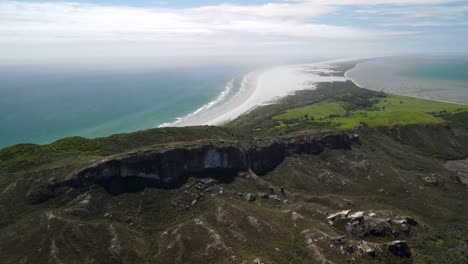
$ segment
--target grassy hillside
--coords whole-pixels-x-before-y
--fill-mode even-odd
[[[306,129],[319,130],[355,130],[361,127],[382,128],[391,128],[396,126],[413,125],[438,125],[446,123],[447,119],[455,114],[468,113],[468,106],[445,103],[388,94],[362,89],[349,82],[325,83],[319,84],[317,89],[312,91],[300,91],[296,95],[284,99],[277,104],[260,108],[229,123],[226,127],[248,129],[260,136],[275,136]]]
[[[21,144],[0,150],[0,171],[8,171],[23,170],[44,164],[48,164],[62,160],[73,160],[90,157],[101,157],[144,148],[150,148],[155,145],[162,144],[169,144],[173,142],[180,142],[207,139],[218,139],[231,140],[236,137],[229,130],[218,127],[207,127],[167,128],[152,129],[131,133],[113,135],[109,137],[90,139],[79,137],[73,137],[62,139],[48,145]]]
[[[393,95],[381,95],[381,96],[369,99],[369,106],[365,107],[355,108],[347,102],[347,98],[338,98],[324,101],[309,106],[289,109],[284,113],[273,117],[274,120],[279,121],[279,126],[290,125],[298,125],[302,122],[306,122],[322,126],[328,126],[342,130],[347,129],[355,129],[360,126],[379,127],[392,127],[398,125],[423,124],[440,124],[446,121],[440,116],[463,112],[468,112],[468,106],[458,105],[411,98]]]
[[[349,82],[320,84],[317,90],[300,92],[275,104],[261,107],[221,127],[160,128],[96,139],[68,138],[46,145],[23,144],[0,150],[0,263],[105,263],[318,263],[468,263],[468,187],[462,181],[463,174],[447,165],[446,160],[457,160],[460,165],[468,158],[468,107],[397,96],[362,89]],[[287,156],[273,171],[261,177],[251,172],[239,171],[232,177],[226,177],[226,171],[210,171],[210,177],[191,177],[181,186],[166,188],[151,186],[142,190],[113,195],[96,182],[87,187],[72,184],[60,186],[57,182],[70,176],[78,169],[91,166],[102,159],[112,160],[121,155],[190,146],[225,146],[226,141],[237,141],[256,150],[261,139],[275,145],[283,141],[292,146],[295,139],[319,136],[323,133],[357,134],[351,149],[325,149],[312,155],[300,154]],[[328,216],[344,210],[361,211],[366,216],[357,222],[330,225]],[[388,244],[396,240],[405,240],[411,251],[411,256],[397,256],[388,250]],[[141,156],[135,156],[130,163],[147,168],[160,165],[141,160]],[[52,193],[61,187],[59,192],[40,200],[30,200],[32,195]],[[407,217],[418,223],[410,226],[402,221]],[[262,154],[276,156],[278,148]],[[214,160],[211,154],[199,159]],[[168,161],[176,154],[168,154]]]

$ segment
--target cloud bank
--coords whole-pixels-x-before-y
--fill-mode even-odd
[[[257,56],[298,57],[302,55],[336,55],[375,53],[385,50],[396,52],[395,44],[407,42],[409,50],[423,32],[418,28],[442,25],[456,25],[464,29],[468,7],[459,1],[441,0],[329,0],[301,1],[275,1],[262,5],[244,5],[224,4],[191,8],[161,8],[101,5],[65,2],[33,2],[5,1],[0,3],[0,60],[13,62],[44,61],[72,61],[76,60],[132,58],[136,60],[159,58],[162,62],[171,58],[183,58],[209,56],[216,57]]]

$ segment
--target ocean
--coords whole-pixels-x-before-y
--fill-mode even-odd
[[[390,93],[422,98],[464,104],[468,104],[468,57],[437,56],[431,57],[415,57],[392,57],[372,59],[359,64],[353,69],[347,72],[347,77],[351,78],[357,85],[373,90],[384,91]]]
[[[312,83],[320,81],[342,81],[337,77],[332,79],[308,72],[308,68],[324,72],[330,71],[326,66],[288,66],[266,70],[261,70],[262,74],[256,74],[256,90],[248,90],[247,76],[253,75],[251,69],[242,69],[227,67],[208,67],[167,70],[155,69],[123,69],[117,70],[76,67],[28,66],[0,66],[0,148],[20,143],[46,144],[64,137],[77,136],[93,138],[157,127],[177,124],[181,125],[204,122],[226,117],[232,118],[259,104],[264,104],[277,96],[284,96],[298,89],[310,89]],[[381,90],[391,93],[457,103],[468,104],[468,58],[440,57],[429,58],[415,57],[394,57],[367,60],[345,74],[359,85],[374,90]]]
[[[20,143],[35,143],[42,144],[49,143],[61,138],[71,136],[80,136],[92,138],[156,127],[175,120],[191,113],[202,107],[211,107],[226,100],[238,90],[245,71],[228,67],[194,68],[171,70],[152,69],[138,70],[115,70],[89,69],[74,67],[51,67],[35,65],[37,66],[0,66],[0,148]]]

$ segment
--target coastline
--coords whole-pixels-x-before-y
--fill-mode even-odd
[[[236,94],[235,94],[224,102],[220,99],[218,102],[214,103],[216,100],[210,102],[206,104],[200,108],[189,114],[183,117],[179,118],[174,122],[162,125],[159,127],[164,127],[169,126],[178,127],[202,125],[211,125],[213,122],[213,120],[218,120],[221,116],[226,115],[234,109],[235,109],[244,102],[248,100],[256,89],[256,81],[261,71],[254,71],[244,76],[239,88]],[[211,107],[207,107],[207,106],[211,104]]]
[[[166,127],[170,126],[177,127],[201,125],[221,125],[251,111],[259,106],[271,104],[277,100],[284,97],[295,93],[296,91],[316,88],[316,84],[320,82],[347,81],[342,74],[338,76],[332,74],[339,72],[334,70],[336,62],[334,60],[320,63],[288,65],[259,70],[249,73],[243,78],[238,92],[224,102],[218,103],[214,103],[217,99],[208,103],[195,111],[170,123],[164,123],[158,127]]]
[[[367,89],[375,91],[381,91],[390,94],[394,95],[403,96],[415,99],[428,100],[437,102],[453,104],[460,105],[468,105],[468,103],[458,102],[449,101],[435,98],[432,97],[418,96],[414,94],[408,93],[401,93],[394,91],[387,91],[384,89],[373,89],[372,87],[368,87],[360,84],[355,80],[351,77],[349,76],[349,72],[357,69],[362,62],[360,63],[356,63],[356,65],[352,68],[348,70],[344,73],[344,77],[348,80],[352,82],[357,86],[364,89]]]
[[[316,83],[322,82],[345,81],[350,81],[360,88],[386,92],[386,93],[418,99],[430,100],[439,102],[463,105],[468,105],[464,103],[450,101],[407,93],[400,93],[392,91],[373,89],[358,82],[350,76],[350,72],[357,69],[361,64],[372,58],[367,57],[365,58],[352,58],[326,61],[308,64],[303,64],[287,65],[255,71],[247,74],[244,78],[241,86],[235,94],[225,100],[219,98],[225,91],[214,100],[195,110],[195,111],[172,122],[163,124],[158,127],[166,127],[170,126],[177,127],[204,125],[221,125],[251,111],[259,106],[271,104],[277,100],[284,97],[295,93],[296,91],[308,89],[315,89]],[[334,70],[349,63],[354,64],[351,68],[345,68],[344,72]]]
[[[348,73],[352,70],[357,69],[357,68],[359,65],[359,63],[355,63],[357,64],[352,68],[348,70],[344,73],[344,78],[345,76],[346,80],[353,82],[354,84],[360,88],[366,89],[365,88],[365,87],[359,84],[354,80],[350,77],[349,78]]]

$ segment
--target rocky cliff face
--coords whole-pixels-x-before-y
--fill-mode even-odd
[[[297,154],[320,154],[325,148],[334,149],[350,149],[352,141],[357,140],[343,133],[318,137],[306,136],[271,142],[258,142],[253,145],[244,145],[223,142],[186,148],[175,148],[160,152],[153,152],[135,153],[122,157],[103,161],[79,171],[63,182],[55,182],[49,183],[48,189],[56,190],[65,187],[86,188],[94,184],[100,184],[113,194],[140,190],[146,187],[171,188],[177,187],[186,182],[189,177],[212,177],[218,180],[226,180],[234,176],[239,172],[251,170],[258,175],[263,175],[275,169],[286,157]]]

